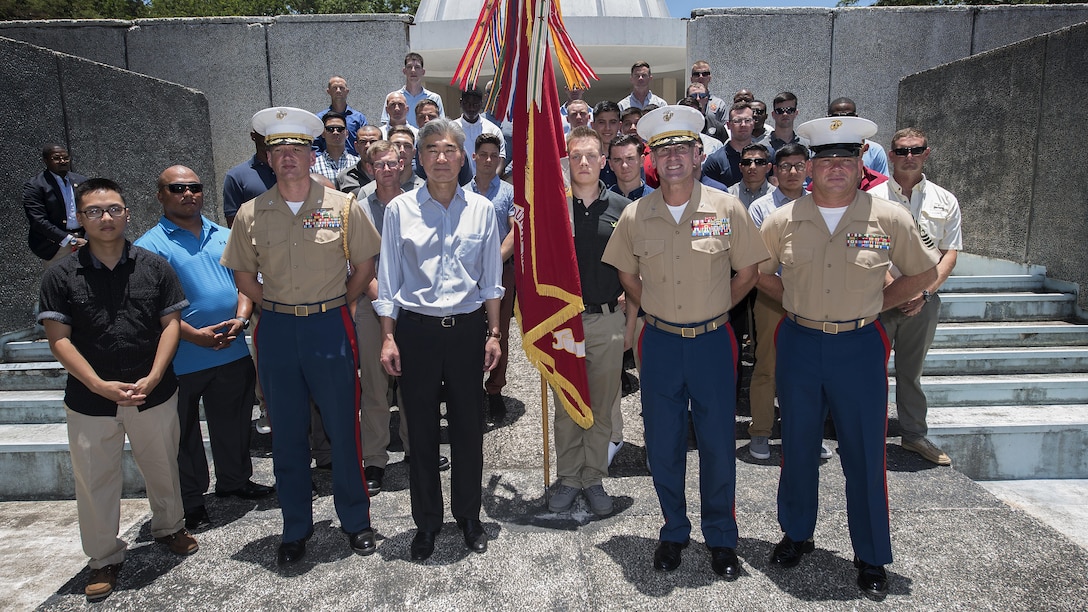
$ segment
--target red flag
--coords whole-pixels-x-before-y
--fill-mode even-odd
[[[501,48],[494,55],[501,58],[496,70],[496,90],[489,93],[489,103],[500,120],[509,113],[514,126],[512,160],[514,171],[515,205],[515,262],[518,315],[526,355],[557,393],[570,417],[585,429],[593,424],[585,365],[584,333],[580,316],[583,305],[560,158],[565,156],[565,142],[560,120],[558,94],[549,51],[549,39],[556,43],[556,52],[568,83],[586,88],[588,78],[597,78],[565,34],[559,9],[549,0],[507,0],[505,26],[501,35],[496,32],[480,34],[480,29],[495,28],[498,0],[485,1],[476,29],[453,81],[463,86],[476,78],[488,44],[501,39]]]

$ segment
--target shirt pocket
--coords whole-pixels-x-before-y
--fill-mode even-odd
[[[634,254],[639,260],[639,273],[642,278],[660,282],[664,282],[665,270],[664,256],[665,240],[643,240],[635,242]]]
[[[312,228],[303,230],[303,239],[307,242],[306,251],[307,255],[305,261],[309,270],[332,270],[342,267],[346,267],[346,261],[343,253],[342,234],[341,228]]]
[[[252,236],[253,245],[255,246],[259,254],[266,254],[286,247],[286,243],[289,241],[290,233],[289,228],[271,226],[266,226],[254,228]]]
[[[722,268],[722,263],[727,256],[729,248],[729,238],[722,236],[698,238],[691,241],[692,257],[692,264],[691,269],[695,280],[702,281],[710,281],[715,271],[729,275],[728,263]]]
[[[891,263],[889,256],[890,250],[878,250],[846,248],[845,290],[852,293],[870,293],[876,290],[880,290],[884,285],[884,280]]]
[[[796,309],[800,300],[808,299],[805,296],[810,296],[814,273],[812,269],[813,255],[813,249],[797,248],[791,243],[787,243],[784,247],[780,260],[782,277],[784,286],[794,296],[793,305]]]
[[[457,237],[457,242],[455,248],[455,257],[467,265],[472,263],[476,259],[478,259],[484,237],[482,234],[470,234],[470,235]]]

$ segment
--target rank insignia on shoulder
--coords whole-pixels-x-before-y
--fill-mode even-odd
[[[341,227],[341,219],[338,212],[327,208],[323,208],[312,212],[308,216],[303,218],[303,227],[306,229],[315,229],[329,228],[333,229]]]
[[[890,250],[891,241],[889,236],[881,234],[847,233],[846,238],[846,246],[854,248],[865,248],[881,250]]]
[[[730,223],[728,218],[720,219],[722,218],[707,217],[703,219],[695,219],[691,221],[692,229],[692,237],[726,236],[731,234]]]

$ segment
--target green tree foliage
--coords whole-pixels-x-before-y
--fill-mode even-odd
[[[384,13],[415,13],[420,0],[0,0],[0,20],[39,19],[119,19],[220,16],[271,16],[289,14]]]

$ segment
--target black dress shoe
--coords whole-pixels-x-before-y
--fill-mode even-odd
[[[814,543],[811,539],[801,542],[796,542],[784,535],[781,541],[775,546],[770,559],[771,564],[784,568],[790,568],[798,565],[803,555],[814,551]]]
[[[884,598],[887,594],[887,576],[883,566],[873,565],[867,563],[855,557],[854,564],[858,571],[857,584],[860,590],[868,597],[879,600]]]
[[[507,415],[507,408],[501,394],[487,394],[488,404],[489,419],[492,423],[497,424],[503,422]]]
[[[349,543],[352,550],[357,553],[364,555],[372,554],[376,549],[375,535],[372,528],[368,528],[355,533],[349,534]]]
[[[372,496],[380,492],[382,489],[384,474],[384,468],[375,466],[369,466],[364,468],[364,475],[369,493]]]
[[[722,547],[710,547],[711,557],[711,566],[713,571],[720,576],[728,580],[736,579],[740,574],[740,564],[734,548]]]
[[[682,543],[661,540],[654,553],[654,568],[663,571],[672,571],[678,568],[681,563],[681,551],[689,545],[688,540]]]
[[[439,471],[444,471],[450,469],[450,460],[445,456],[440,455],[438,463],[438,467]],[[410,463],[410,455],[405,454],[404,459],[404,463]]]
[[[202,505],[190,510],[186,510],[184,514],[185,522],[185,528],[190,531],[206,526],[210,525],[211,521],[205,506]]]
[[[245,499],[258,499],[266,497],[275,491],[274,487],[257,484],[251,481],[247,481],[242,487],[232,490],[216,490],[215,495],[218,497],[225,497],[234,496]]]
[[[478,553],[484,553],[487,549],[488,537],[480,520],[466,520],[458,520],[463,534],[466,547],[472,551]]]
[[[410,548],[411,559],[415,561],[422,561],[428,559],[433,553],[435,545],[435,540],[438,532],[423,531],[419,530],[413,539]]]
[[[306,546],[306,542],[313,534],[313,529],[302,539],[286,542],[282,542],[278,549],[277,563],[281,565],[297,563],[305,554]]]

